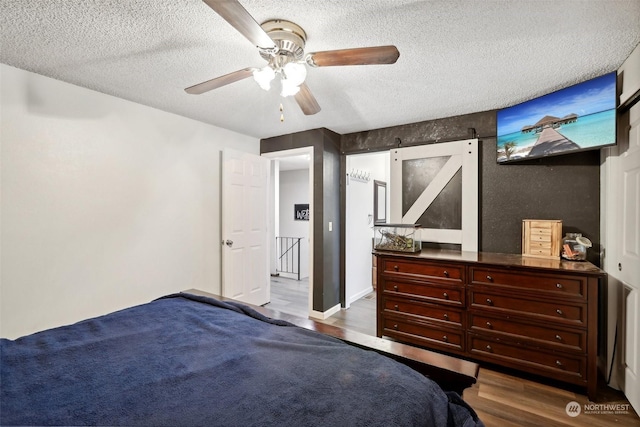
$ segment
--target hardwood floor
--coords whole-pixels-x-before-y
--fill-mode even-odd
[[[516,427],[577,426],[594,427],[618,425],[623,426],[640,426],[640,419],[622,393],[607,386],[601,381],[599,386],[597,403],[589,402],[583,390],[575,390],[567,386],[540,381],[512,372],[502,370],[498,368],[481,366],[478,381],[475,385],[464,392],[463,397],[476,411],[487,427]],[[274,276],[271,283],[271,301],[266,307],[302,317],[308,317],[308,280],[298,281]],[[375,316],[376,306],[375,293],[371,293],[322,322],[375,336],[376,332]],[[580,413],[575,418],[568,415],[567,406],[579,409]]]
[[[308,278],[299,281],[280,277],[272,277],[271,282],[271,302],[264,306],[272,309],[306,318],[309,313],[308,307],[309,303],[309,287]],[[348,310],[341,310],[329,318],[321,322],[375,336],[376,332],[375,312],[376,308],[375,299],[375,293],[372,293],[353,303]]]

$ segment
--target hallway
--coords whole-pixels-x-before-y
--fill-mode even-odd
[[[301,317],[307,318],[309,311],[309,283],[308,278],[299,281],[278,276],[271,278],[271,301],[265,307]],[[376,332],[376,303],[375,292],[373,292],[356,301],[347,309],[342,309],[327,319],[317,321],[375,336]]]

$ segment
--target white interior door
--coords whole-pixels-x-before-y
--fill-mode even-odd
[[[625,284],[625,350],[624,354],[625,372],[624,390],[628,399],[636,411],[640,413],[640,261],[640,104],[636,104],[630,111],[630,125],[628,137],[628,147],[619,147],[626,150],[620,153],[621,195],[621,205],[619,209],[620,221],[619,239],[620,249],[618,269],[619,279]]]
[[[270,175],[270,160],[256,155],[225,149],[223,153],[222,180],[222,296],[252,304],[259,305],[268,304],[270,297],[268,227],[268,194]]]

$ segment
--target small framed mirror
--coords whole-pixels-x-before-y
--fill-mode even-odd
[[[374,224],[383,224],[387,222],[386,207],[387,203],[386,202],[386,182],[374,180],[374,187],[373,202],[374,207],[373,212]]]

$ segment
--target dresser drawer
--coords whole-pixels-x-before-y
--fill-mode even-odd
[[[554,328],[551,326],[547,327],[517,322],[510,319],[504,319],[480,315],[471,313],[470,316],[470,328],[475,332],[485,334],[508,335],[511,339],[522,340],[526,341],[535,345],[541,345],[553,349],[558,349],[583,353],[586,351],[586,330],[575,330]]]
[[[528,253],[533,256],[540,256],[549,257],[553,256],[552,251],[552,246],[551,242],[547,241],[530,241],[528,250],[529,249]]]
[[[455,306],[464,306],[464,289],[461,287],[450,287],[438,286],[431,284],[422,284],[415,282],[407,282],[391,280],[386,279],[383,284],[384,294],[388,297],[398,297],[402,296],[420,301],[436,303]]]
[[[470,273],[473,285],[500,286],[519,289],[542,294],[554,295],[558,297],[573,297],[582,299],[586,299],[586,279],[582,277],[564,276],[556,275],[552,276],[540,275],[529,275],[525,273],[500,271],[502,270],[475,268],[471,268]]]
[[[463,318],[461,310],[445,306],[424,303],[416,301],[397,298],[385,298],[383,308],[386,313],[404,314],[414,316],[418,319],[429,321],[441,322],[449,326],[462,328],[462,320]]]
[[[554,230],[561,232],[561,221],[527,220],[527,239],[523,239],[523,255],[479,252],[475,254],[439,249],[423,248],[422,253],[412,255],[377,252],[377,309],[376,334],[418,346],[471,358],[586,387],[589,399],[597,397],[598,358],[599,290],[606,282],[606,274],[590,262],[572,262],[559,260],[559,249],[554,251]],[[544,255],[550,249],[554,256]],[[525,242],[530,253],[525,254]]]
[[[400,316],[396,316],[385,316],[383,328],[383,334],[397,339],[406,340],[431,347],[435,346],[451,350],[462,350],[464,341],[462,331],[435,328],[428,325],[421,324],[410,319]]]
[[[464,275],[464,267],[452,265],[421,262],[415,262],[400,259],[396,260],[384,260],[384,272],[393,274],[397,273],[415,276],[419,280],[431,280],[451,282],[458,282],[462,283]]]
[[[483,337],[470,334],[468,346],[469,351],[472,355],[487,361],[500,362],[511,367],[520,368],[538,373],[545,373],[554,378],[580,383],[584,381],[586,370],[586,357],[574,356],[558,353],[546,352],[535,349],[529,349],[519,346],[483,338]]]
[[[470,290],[470,300],[471,308],[529,318],[541,321],[550,321],[560,324],[565,324],[577,326],[586,326],[587,314],[587,304],[569,304],[550,301],[542,299],[531,299],[519,298],[474,290]]]

